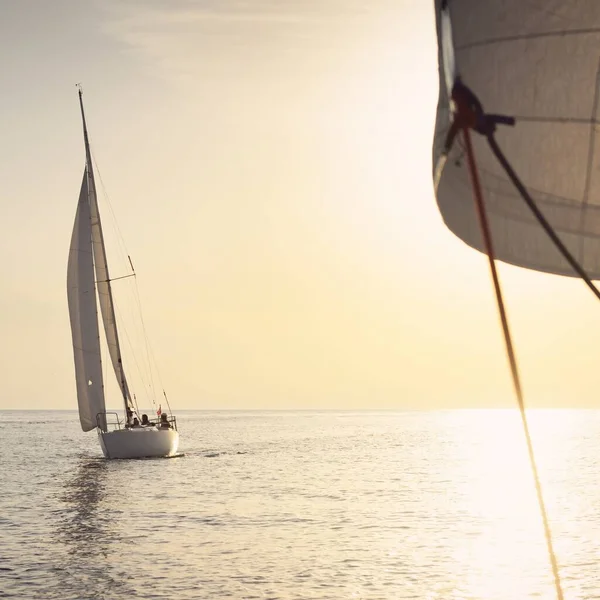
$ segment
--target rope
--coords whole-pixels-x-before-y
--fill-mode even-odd
[[[141,297],[140,297],[138,284],[136,277],[135,284],[135,299],[137,303],[139,316],[142,328],[144,339],[146,353],[146,357],[148,364],[149,380],[150,378],[149,386],[152,393],[151,400],[154,408],[156,408],[156,392],[154,382],[152,367],[151,355],[154,356],[151,349],[149,339],[146,328],[141,305]],[[158,367],[155,360],[155,367],[158,372]],[[160,382],[160,376],[158,373],[159,380]],[[162,388],[162,381],[161,386]]]
[[[584,269],[569,251],[539,209],[531,196],[516,174],[512,167],[504,155],[493,135],[493,130],[487,133],[487,138],[490,148],[505,171],[507,175],[537,220],[565,259],[586,284],[595,296],[600,300],[600,292],[591,280]]]
[[[137,305],[138,312],[143,334],[146,353],[146,357],[147,365],[144,363],[144,371],[147,366],[147,374],[143,373],[135,355],[134,345],[130,336],[126,329],[124,319],[121,315],[121,324],[125,331],[132,354],[134,360],[143,385],[146,396],[150,400],[154,410],[156,410],[156,391],[154,383],[153,368],[153,360],[154,362],[154,368],[158,371],[158,366],[154,357],[144,321],[136,273],[125,240],[118,223],[114,209],[111,202],[99,168],[94,155],[92,153],[92,158],[102,189],[106,203],[110,211],[112,218],[112,224],[116,232],[116,236],[120,258],[124,263],[126,258],[131,268],[132,273],[124,276],[111,279],[112,280],[134,277],[135,287],[135,292],[131,295]],[[146,382],[149,389],[146,391]],[[117,303],[113,300],[115,307]],[[160,381],[160,375],[158,372],[158,377]]]
[[[500,283],[495,263],[495,258],[490,229],[482,193],[468,125],[462,128],[472,187],[480,225],[487,254],[505,341],[514,386],[518,403],[527,446],[530,463],[535,483],[536,492],[543,523],[548,553],[550,558],[558,600],[564,600],[557,560],[554,552],[551,531],[544,500],[532,442],[526,415],[524,399],[515,352],[510,331]]]
[[[529,459],[536,490],[537,499],[542,519],[547,549],[552,569],[557,599],[564,600],[557,559],[554,551],[551,532],[526,414],[524,399],[517,362],[499,278],[496,270],[494,249],[470,134],[471,129],[486,136],[494,152],[494,146],[498,151],[496,155],[507,171],[508,176],[522,194],[527,192],[495,143],[493,135],[496,124],[514,125],[514,119],[499,115],[486,115],[481,104],[477,98],[458,78],[452,91],[452,98],[455,104],[455,116],[445,142],[444,154],[447,155],[456,135],[462,131],[473,193],[484,244],[488,258],[501,323],[515,391],[526,441]],[[545,228],[555,243],[561,242],[547,222]],[[528,204],[535,214],[545,220],[529,196]],[[578,273],[585,271],[579,267]],[[569,253],[563,245],[564,252]]]
[[[99,168],[94,155],[92,153],[87,128],[85,128],[90,155],[95,167],[106,202],[112,217],[112,223],[116,232],[117,246],[123,262],[126,256],[133,273],[120,277],[114,278],[108,281],[133,277],[135,282],[135,292],[134,297],[139,313],[145,344],[149,384],[149,390],[145,390],[145,385],[143,387],[155,410],[156,410],[156,393],[153,374],[153,362],[166,400],[169,411],[171,410],[160,376],[157,363],[152,350],[144,321],[136,273],[122,233],[119,227],[117,219]],[[145,376],[134,352],[134,346],[127,330],[124,319],[121,314],[115,301],[113,299],[113,305],[119,314],[121,325],[125,333],[140,379],[145,384]],[[139,409],[136,396],[134,393],[129,399],[127,406],[131,405],[139,417]],[[80,98],[82,93],[81,87],[78,83]],[[105,366],[103,361],[102,366]]]

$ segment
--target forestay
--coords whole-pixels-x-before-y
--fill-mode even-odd
[[[434,147],[434,169],[438,162],[450,122],[447,79],[451,86],[456,74],[477,95],[486,112],[516,117],[515,127],[498,127],[496,139],[537,205],[569,250],[593,279],[600,279],[600,142],[598,125],[600,92],[600,1],[528,0],[449,0],[447,4],[452,32],[442,17],[442,0],[435,0],[440,59],[440,91]],[[568,276],[575,275],[533,216],[491,152],[484,136],[474,134],[473,139],[497,259],[520,266]],[[437,193],[437,202],[446,225],[460,238],[474,248],[484,251],[461,140],[457,138],[442,172]]]

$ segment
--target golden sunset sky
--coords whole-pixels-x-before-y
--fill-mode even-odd
[[[447,231],[436,208],[431,177],[431,147],[437,97],[437,57],[433,0],[267,0],[210,2],[197,0],[3,0],[0,24],[0,279],[0,408],[77,408],[66,292],[66,262],[85,157],[75,83],[82,82],[92,149],[104,187],[96,174],[112,277],[127,274],[127,265],[118,251],[112,210],[135,266],[146,326],[173,409],[234,408],[425,408],[515,406],[486,260]],[[502,265],[500,270],[529,406],[598,406],[596,367],[600,361],[600,306],[582,283]],[[131,358],[124,333],[125,367],[140,400],[144,394],[135,363],[144,359],[143,347]],[[121,316],[129,315],[132,279],[113,283]],[[106,372],[109,406],[121,406],[111,374]]]

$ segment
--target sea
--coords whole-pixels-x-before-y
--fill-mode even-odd
[[[0,597],[31,599],[370,599],[548,600],[557,598],[520,420],[517,410],[451,410],[443,411],[187,411],[178,412],[181,458],[144,460],[103,460],[95,432],[81,432],[76,411],[0,411]],[[531,410],[529,417],[565,600],[600,598],[600,410]]]

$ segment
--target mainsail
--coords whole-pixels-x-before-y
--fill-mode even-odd
[[[569,251],[592,279],[600,279],[600,26],[600,2],[596,0],[561,1],[487,0],[435,0],[440,58],[440,93],[434,145],[434,170],[437,165],[450,124],[448,95],[456,74],[479,99],[487,112],[516,118],[515,127],[498,127],[494,136],[535,203]],[[473,140],[496,256],[504,262],[541,271],[570,276],[576,275],[526,205],[492,152],[484,136],[474,134]],[[438,206],[446,225],[463,241],[480,251],[484,250],[462,145],[457,141],[451,149],[441,175],[437,192]],[[443,13],[449,16],[452,32]]]
[[[79,414],[82,430],[87,431],[94,429],[98,425],[106,431],[105,404],[101,360],[97,309],[94,280],[93,257],[91,229],[90,206],[88,199],[88,174],[86,169],[84,173],[70,246],[67,274],[67,290],[73,345]]]
[[[126,405],[130,399],[130,394],[123,366],[117,329],[113,299],[103,234],[97,200],[96,189],[82,99],[81,92],[79,96],[84,130],[84,136],[86,155],[86,160],[89,176],[89,201],[91,220],[91,237],[93,244],[93,252],[98,294],[102,317],[109,353],[116,377]]]

